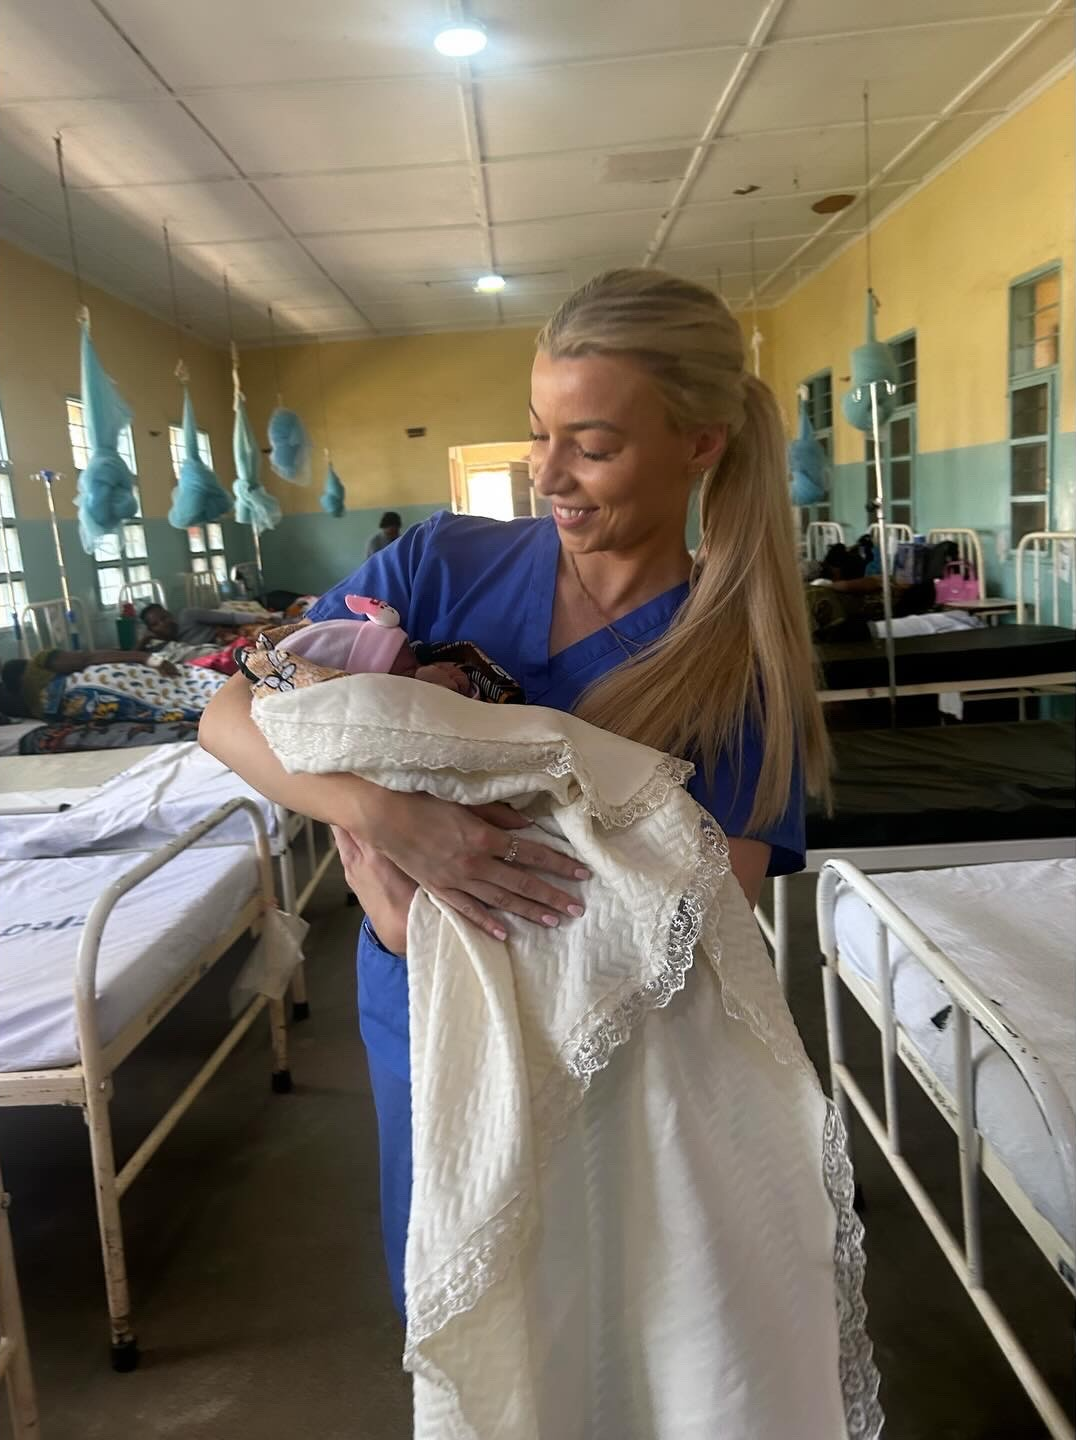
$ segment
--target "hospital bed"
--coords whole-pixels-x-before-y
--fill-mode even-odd
[[[95,644],[91,613],[86,602],[78,596],[71,596],[70,612],[62,599],[58,598],[32,603],[25,607],[21,617],[23,651],[28,655],[42,649],[93,649]]]
[[[178,1122],[263,1011],[268,1008],[272,1046],[272,1089],[282,1093],[290,1089],[283,1000],[254,992],[211,1055],[122,1167],[115,1165],[109,1107],[115,1072],[181,999],[244,934],[258,935],[276,904],[267,831],[261,811],[251,800],[237,797],[156,851],[0,862],[4,910],[0,926],[0,1106],[75,1105],[83,1111],[88,1129],[108,1304],[114,1369],[131,1370],[139,1356],[132,1326],[119,1201]],[[205,848],[201,843],[216,830],[242,820],[255,842]]]
[[[828,859],[841,857],[868,871],[1069,857],[1076,851],[1076,767],[1074,722],[1057,720],[838,733],[832,737],[835,759],[832,814],[816,803],[808,808],[806,871],[817,874]],[[757,911],[760,927],[772,948],[778,976],[787,989],[789,938],[787,903],[789,876],[774,879],[772,912]]]
[[[10,1198],[4,1188],[3,1177],[0,1173],[0,1388],[7,1388],[11,1440],[39,1440],[40,1432],[35,1394],[8,1217]]]
[[[830,861],[822,868],[817,895],[832,1090],[847,1127],[853,1110],[860,1115],[979,1311],[1055,1440],[1073,1440],[1072,1425],[984,1285],[978,1173],[985,1174],[1070,1291],[1074,1291],[1074,1154],[1076,1150],[1076,1075],[1071,1039],[1076,1028],[1075,971],[1071,933],[1076,861],[1054,859],[880,875],[871,880],[846,861]],[[955,1132],[959,1149],[963,1235],[960,1243],[902,1154],[897,1061],[902,1062]],[[846,1064],[841,1017],[842,984],[877,1026],[881,1037],[884,1114],[879,1114]]]
[[[286,912],[301,915],[337,854],[330,837],[319,852],[313,821],[269,802],[193,741],[143,750],[90,752],[78,755],[20,757],[14,760],[0,760],[0,859],[21,860],[148,849],[163,844],[227,800],[240,797],[259,808],[279,870],[281,902]],[[216,827],[203,843],[221,845],[242,843],[249,838],[249,826],[238,816]],[[293,1018],[304,1019],[309,1013],[303,968],[297,968],[292,986]],[[298,889],[295,859],[300,840],[306,852],[306,882]]]
[[[807,524],[804,533],[804,556],[808,562],[820,562],[832,545],[845,543],[844,527],[840,523],[829,521],[812,521]]]

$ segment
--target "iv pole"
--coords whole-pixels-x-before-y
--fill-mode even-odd
[[[53,484],[62,477],[58,474],[49,470],[44,470],[31,477],[41,481],[45,485],[52,533],[59,572],[61,590],[71,647],[74,651],[82,648],[67,577],[66,566],[61,542],[59,524],[53,493]]]
[[[878,404],[878,395],[880,390],[887,395],[895,394],[896,387],[890,380],[868,382],[870,392],[874,456],[875,492],[873,502],[879,527],[879,541],[884,620],[884,635],[887,663],[887,675],[891,725],[896,726],[896,678],[888,531],[886,521],[886,511]]]

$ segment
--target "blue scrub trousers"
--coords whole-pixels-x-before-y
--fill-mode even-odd
[[[405,1319],[404,1260],[412,1190],[412,1149],[407,961],[384,948],[367,920],[363,920],[358,947],[358,986],[360,1031],[364,1041],[378,1125],[382,1235],[393,1299],[400,1316]]]

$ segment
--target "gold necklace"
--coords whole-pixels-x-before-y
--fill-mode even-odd
[[[625,655],[630,659],[634,657],[642,647],[637,644],[633,648],[629,648],[629,642],[625,640],[615,628],[611,619],[585,585],[580,574],[574,554],[566,551],[575,581],[579,590],[605,628],[612,636]]]

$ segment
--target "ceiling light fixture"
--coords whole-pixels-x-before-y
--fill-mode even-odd
[[[443,55],[453,58],[468,58],[482,51],[487,45],[488,37],[484,26],[479,21],[467,20],[452,23],[438,32],[434,39],[435,48]]]
[[[506,281],[504,277],[498,274],[489,274],[479,277],[475,282],[473,288],[476,293],[485,294],[495,294],[504,290],[506,286]]]

